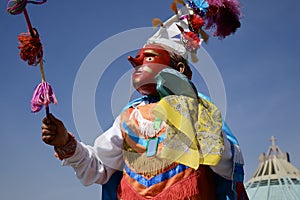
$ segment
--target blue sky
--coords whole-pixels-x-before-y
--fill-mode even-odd
[[[203,45],[218,67],[224,83],[227,97],[227,109],[226,120],[240,142],[244,154],[246,174],[246,180],[251,176],[258,164],[258,156],[270,146],[269,138],[274,134],[281,149],[290,153],[292,164],[300,169],[299,144],[300,139],[299,132],[300,92],[299,88],[300,62],[299,58],[300,46],[300,26],[298,12],[300,8],[299,1],[291,0],[280,3],[269,0],[263,1],[246,1],[241,1],[243,15],[241,28],[233,35],[223,40],[210,37],[209,44]],[[90,187],[83,187],[76,178],[72,169],[68,167],[61,167],[60,162],[53,155],[52,147],[45,145],[41,140],[41,121],[45,111],[35,114],[30,112],[30,101],[34,87],[40,82],[39,69],[28,65],[19,58],[17,35],[27,30],[23,15],[11,16],[6,11],[6,1],[0,1],[1,46],[0,51],[1,60],[0,77],[1,102],[0,109],[2,114],[0,129],[1,136],[0,145],[1,165],[0,198],[8,200],[25,199],[38,199],[42,200],[59,199],[99,199],[99,187],[95,185]],[[28,10],[32,23],[39,31],[44,48],[44,54],[46,77],[53,87],[59,102],[58,106],[51,106],[51,111],[64,122],[68,129],[79,138],[73,118],[72,103],[72,94],[76,75],[82,63],[89,53],[101,42],[114,35],[130,29],[151,26],[151,18],[158,17],[164,20],[174,14],[168,9],[171,1],[155,0],[151,1],[135,0],[115,2],[90,0],[86,1],[49,1],[41,6],[29,5]],[[99,83],[95,99],[98,118],[104,128],[108,128],[114,119],[108,106],[111,98],[111,88],[120,75],[131,68],[126,59],[127,54],[120,56],[105,72]],[[199,88],[207,92],[201,79],[196,76],[194,80]],[[134,55],[133,51],[127,55]]]

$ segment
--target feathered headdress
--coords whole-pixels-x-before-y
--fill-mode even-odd
[[[214,34],[212,35],[221,39],[222,39],[236,31],[240,26],[240,3],[236,0],[187,0],[186,2],[183,0],[174,0],[171,5],[171,10],[173,10],[175,14],[171,18],[164,22],[158,18],[154,18],[152,21],[154,27],[160,26],[159,30],[150,38],[148,39],[147,44],[160,44],[170,48],[187,60],[189,53],[193,62],[197,62],[196,54],[201,45],[202,41],[207,42],[209,35],[203,30],[208,30]],[[180,5],[181,9],[178,9],[178,5]]]

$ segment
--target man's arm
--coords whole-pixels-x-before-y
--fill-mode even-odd
[[[69,165],[74,169],[78,178],[82,183],[84,185],[90,185],[94,183],[103,184],[107,182],[113,173],[117,170],[121,170],[123,165],[122,148],[122,141],[121,132],[119,126],[119,118],[116,119],[113,126],[95,140],[94,146],[85,145],[84,143],[76,141],[74,137],[68,133],[63,123],[52,115],[48,118],[44,118],[42,128],[42,140],[46,143],[53,146],[56,151],[58,157],[63,161],[63,165]],[[64,151],[63,155],[60,153]]]

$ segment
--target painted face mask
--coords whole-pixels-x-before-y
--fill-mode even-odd
[[[134,68],[134,71],[132,75],[132,80],[134,88],[140,93],[144,95],[153,95],[157,94],[156,90],[156,86],[154,78],[163,68],[169,67],[170,63],[170,55],[165,49],[158,45],[152,45],[147,45],[139,51],[135,58],[129,56],[128,59]]]

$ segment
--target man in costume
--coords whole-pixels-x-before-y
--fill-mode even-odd
[[[134,68],[132,79],[135,89],[144,96],[129,103],[115,120],[112,126],[95,140],[93,147],[77,141],[72,134],[68,132],[63,123],[52,115],[43,119],[42,130],[42,140],[49,145],[53,145],[58,158],[63,160],[63,164],[73,167],[79,180],[85,185],[90,185],[95,183],[103,185],[104,199],[121,199],[125,200],[140,199],[201,199],[205,200],[222,199],[247,199],[243,184],[243,161],[240,149],[237,141],[222,119],[221,115],[217,107],[203,95],[199,93],[191,81],[192,73],[187,61],[187,55],[195,54],[194,47],[187,38],[179,38],[171,36],[184,34],[186,27],[184,23],[178,20],[178,15],[186,15],[186,11],[179,11],[177,15],[166,22],[155,35],[148,40],[146,45],[142,48],[134,58],[129,55],[128,59]],[[108,194],[107,189],[111,189],[112,194]]]
[[[135,69],[132,76],[134,86],[144,97],[138,101],[132,103],[115,121],[113,126],[103,134],[97,138],[93,147],[77,142],[73,136],[65,129],[63,123],[52,116],[48,119],[44,117],[42,127],[43,141],[54,146],[58,157],[63,160],[64,165],[69,165],[74,168],[78,177],[84,185],[89,185],[94,183],[105,184],[116,171],[124,168],[123,175],[119,188],[118,195],[123,199],[140,199],[145,198],[168,199],[213,199],[217,189],[224,189],[222,195],[234,195],[230,187],[234,184],[231,178],[233,174],[232,145],[222,130],[222,122],[220,114],[215,106],[203,98],[197,96],[197,92],[187,77],[191,78],[191,72],[183,58],[177,55],[182,62],[174,59],[162,46],[150,44],[142,48],[135,58],[129,57],[130,61]],[[162,74],[175,76],[167,80],[174,84],[174,88],[162,86],[158,89],[157,84]],[[212,171],[217,170],[220,159],[222,163],[220,175]],[[181,94],[173,94],[179,86]],[[189,132],[189,126],[194,126],[195,131]],[[215,187],[218,181],[225,185]],[[229,185],[225,183],[222,177],[227,178]],[[191,121],[186,128],[187,118]],[[197,152],[204,152],[210,149],[205,155]],[[208,129],[201,127],[209,125]],[[217,166],[211,168],[207,165]],[[174,67],[171,63],[177,63]],[[176,117],[180,120],[176,123]],[[224,188],[229,186],[229,190]]]

